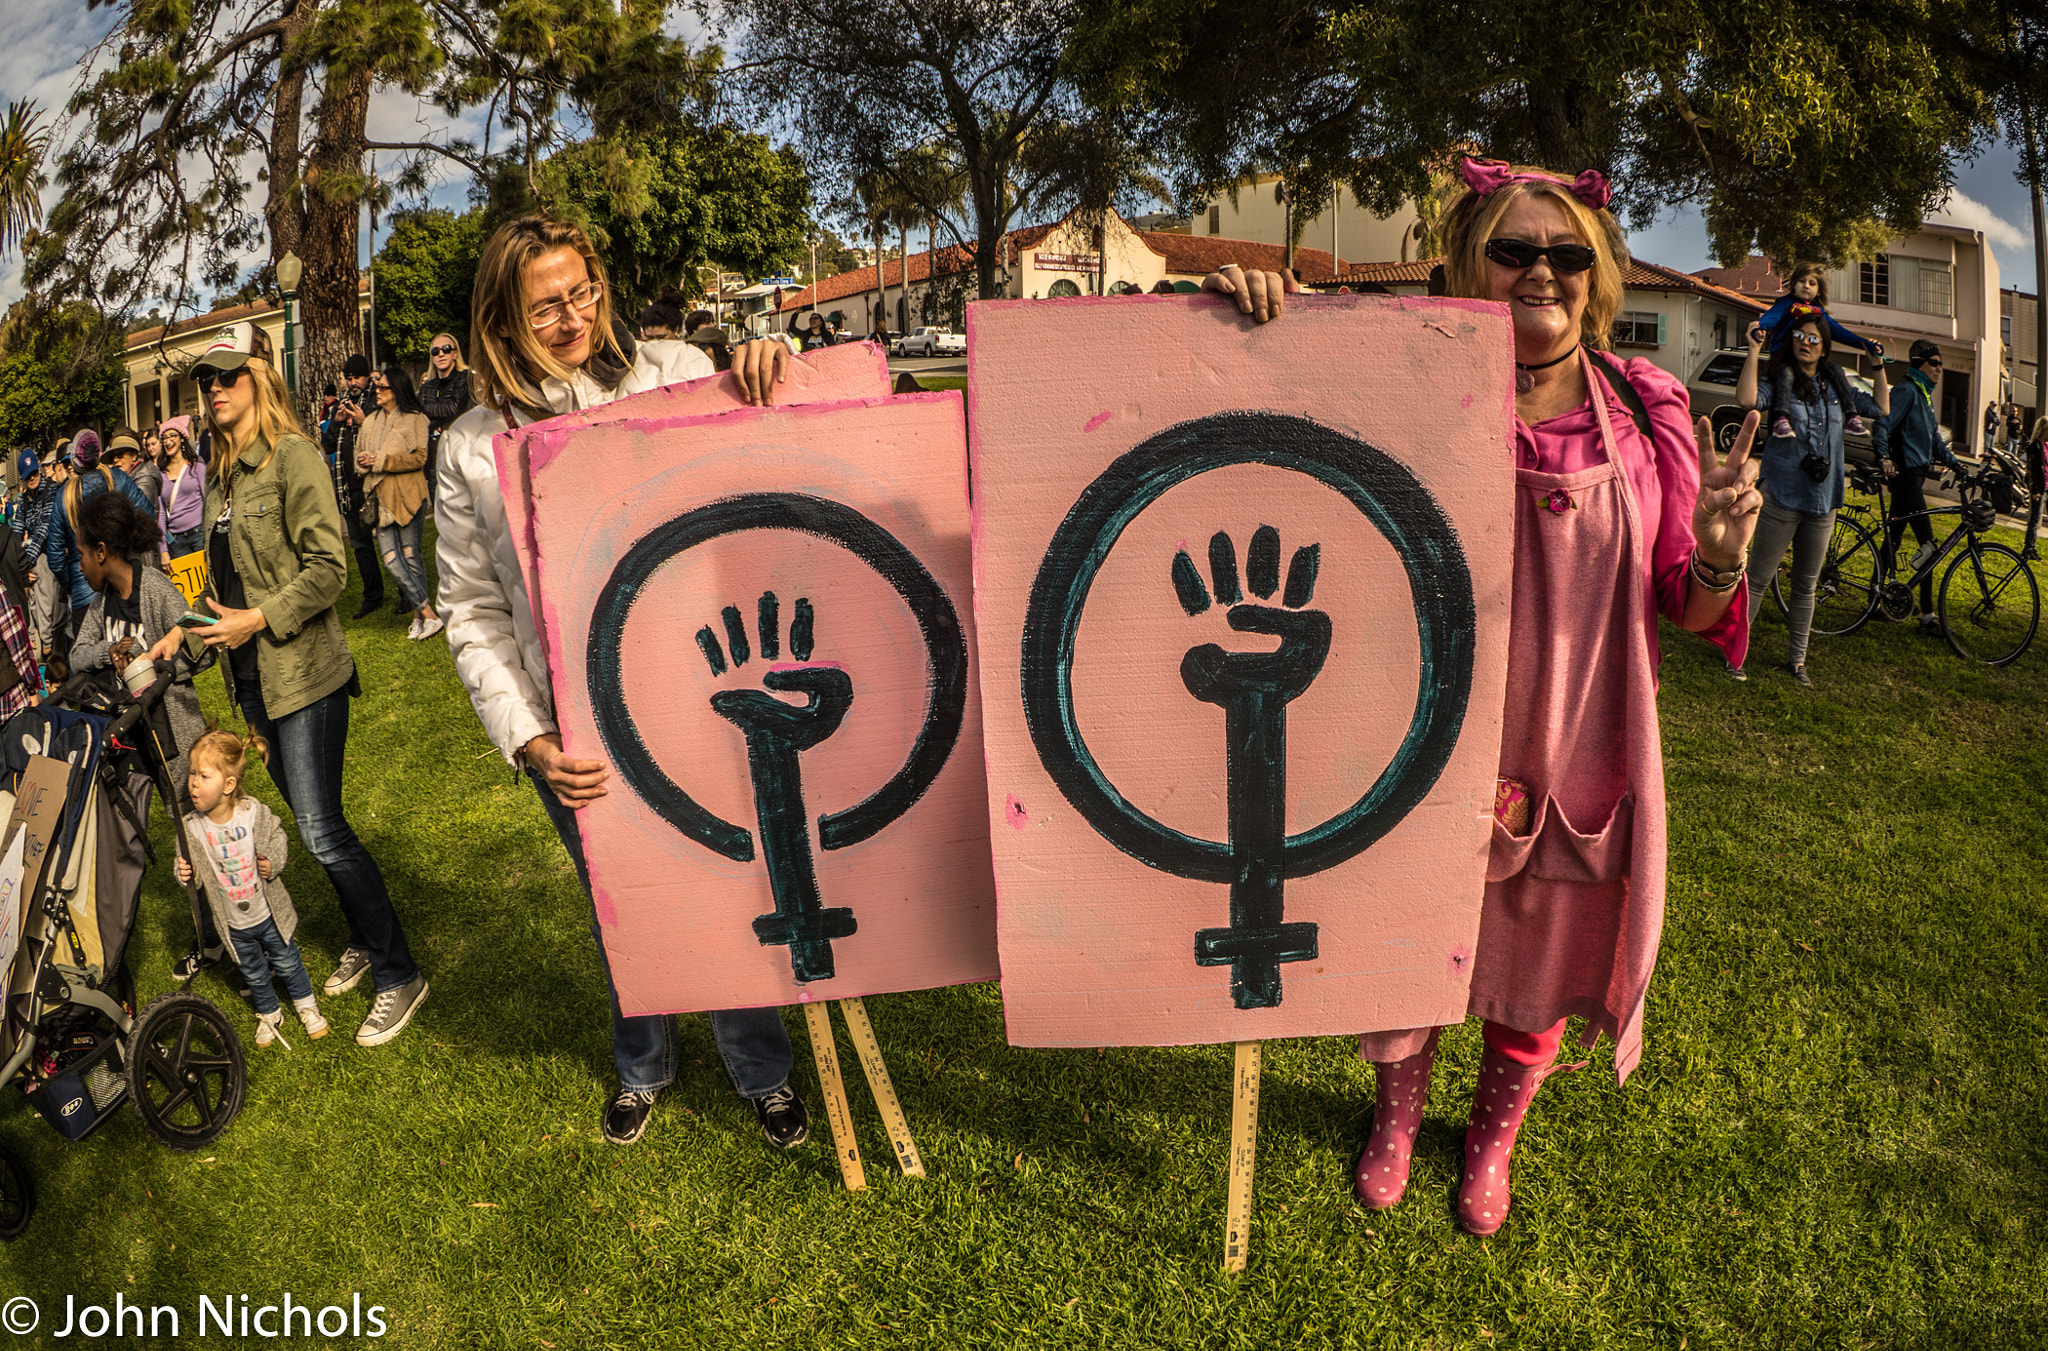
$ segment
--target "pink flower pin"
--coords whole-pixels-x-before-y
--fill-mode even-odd
[[[1546,505],[1553,514],[1561,514],[1568,509],[1576,509],[1576,504],[1567,491],[1562,488],[1554,488],[1548,496]]]

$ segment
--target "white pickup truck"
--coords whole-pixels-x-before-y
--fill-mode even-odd
[[[897,344],[899,355],[907,356],[965,355],[967,346],[964,334],[953,333],[939,327],[920,327],[904,335]]]

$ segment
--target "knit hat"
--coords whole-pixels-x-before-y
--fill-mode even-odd
[[[97,433],[88,428],[77,433],[71,447],[72,461],[75,467],[82,472],[91,470],[97,467],[101,453],[101,444]]]
[[[166,420],[159,425],[159,433],[166,431],[174,431],[179,435],[189,444],[192,438],[190,428],[192,419],[190,415],[180,415]]]
[[[1909,363],[1917,368],[1928,359],[1941,357],[1940,345],[1928,339],[1915,340],[1909,352]]]
[[[367,377],[371,372],[370,364],[365,356],[359,353],[350,356],[344,364],[344,376],[351,378],[360,378]]]

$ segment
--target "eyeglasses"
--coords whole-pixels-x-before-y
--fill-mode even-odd
[[[452,355],[456,349],[453,346],[445,345],[438,345],[430,348],[430,355],[437,356]]]
[[[589,280],[571,292],[565,299],[544,303],[529,311],[529,324],[535,330],[546,329],[565,318],[571,307],[579,311],[589,309],[597,304],[604,292],[603,283]]]
[[[1583,272],[1591,268],[1597,259],[1596,250],[1583,244],[1561,243],[1541,248],[1527,241],[1503,238],[1488,241],[1483,252],[1490,260],[1504,267],[1518,270],[1533,267],[1539,259],[1547,259],[1556,272],[1568,274]]]
[[[224,369],[207,366],[195,367],[191,373],[192,377],[202,390],[210,390],[216,382],[223,388],[232,388],[247,371],[246,366]]]
[[[1824,341],[1820,335],[1801,332],[1796,332],[1790,336],[1792,341],[1803,345],[1810,345],[1819,346]]]

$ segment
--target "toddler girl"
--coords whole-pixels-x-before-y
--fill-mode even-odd
[[[1869,353],[1883,360],[1882,343],[1855,335],[1827,314],[1828,296],[1824,270],[1819,264],[1807,263],[1795,266],[1785,295],[1760,317],[1755,327],[1762,330],[1766,347],[1775,355],[1794,327],[1786,322],[1795,306],[1816,310],[1827,326],[1831,342]],[[1826,362],[1825,374],[1845,415],[1845,430],[1861,435],[1869,429],[1855,410],[1855,401],[1839,366]],[[1792,368],[1789,363],[1778,374],[1776,400],[1772,406],[1781,410],[1789,407],[1792,399]],[[1773,419],[1771,437],[1788,438],[1794,434],[1789,418],[1781,411]]]
[[[189,841],[210,866],[199,874],[218,930],[229,937],[258,1013],[257,1046],[279,1040],[282,1015],[271,974],[281,977],[310,1039],[319,1039],[328,1033],[293,935],[298,920],[290,898],[277,874],[287,858],[286,834],[279,820],[267,806],[242,792],[246,754],[243,741],[227,732],[211,729],[191,747],[188,784],[193,810],[184,820]],[[195,866],[181,858],[176,865],[180,883],[191,880]],[[261,737],[247,739],[259,758],[267,760],[267,747]]]

